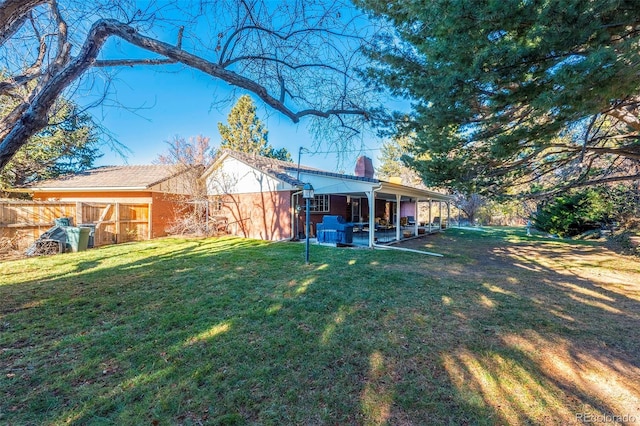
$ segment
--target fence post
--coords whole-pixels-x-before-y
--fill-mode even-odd
[[[152,203],[148,203],[148,208],[147,213],[148,219],[147,217],[148,223],[148,239],[151,240],[153,235],[152,230]]]
[[[121,228],[120,219],[120,203],[116,202],[115,205],[114,209],[115,231],[115,242],[116,244],[120,242],[120,232]]]
[[[82,209],[83,203],[81,202],[76,202],[75,222],[75,226],[81,226],[79,225],[83,223],[83,213]]]

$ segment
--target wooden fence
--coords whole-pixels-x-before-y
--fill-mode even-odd
[[[55,202],[0,200],[0,239],[9,240],[16,250],[21,250],[27,247],[43,233],[55,225],[55,219],[65,217],[71,218],[72,225],[76,226],[89,225],[95,226],[94,241],[95,246],[147,239],[151,239],[151,205],[146,203],[141,204],[127,203]]]

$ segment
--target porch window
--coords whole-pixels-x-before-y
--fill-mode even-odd
[[[219,197],[216,197],[212,200],[210,200],[210,207],[209,207],[211,212],[218,212],[222,211],[223,207],[223,202],[222,198],[218,196]]]
[[[311,212],[322,213],[328,213],[330,210],[329,199],[330,199],[328,194],[324,194],[322,195],[315,195],[311,203],[310,210]]]

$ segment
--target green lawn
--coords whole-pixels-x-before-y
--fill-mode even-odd
[[[81,253],[0,262],[0,424],[274,424],[572,424],[591,416],[606,420],[618,415],[640,420],[640,261],[616,255],[595,243],[576,243],[525,236],[522,229],[490,229],[485,232],[454,230],[407,243],[408,247],[444,253],[443,258],[397,251],[311,247],[311,265],[304,265],[304,244],[264,242],[234,238],[208,239],[167,239],[105,247]]]

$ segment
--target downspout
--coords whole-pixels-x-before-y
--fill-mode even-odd
[[[290,211],[291,209],[291,240],[295,240],[297,237],[297,235],[295,235],[295,225],[296,221],[295,214],[294,197],[302,193],[302,190],[297,191],[299,192],[295,192],[291,194]]]

